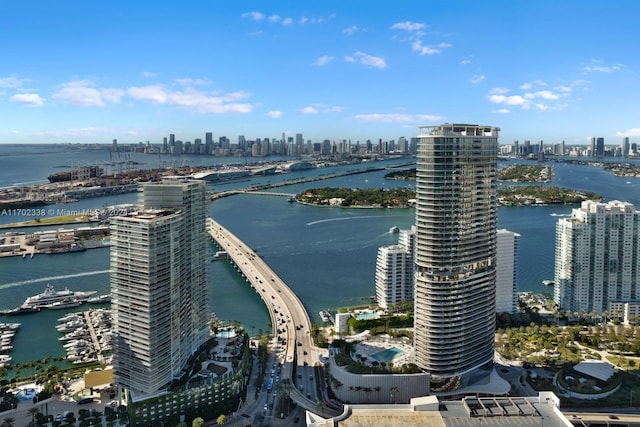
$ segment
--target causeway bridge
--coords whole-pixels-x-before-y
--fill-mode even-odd
[[[289,397],[298,405],[315,413],[327,416],[335,416],[341,413],[341,409],[332,409],[331,405],[325,402],[323,396],[326,392],[324,378],[317,378],[314,367],[322,365],[319,361],[324,351],[315,346],[311,337],[311,321],[301,301],[291,290],[252,249],[213,219],[207,218],[207,231],[220,248],[227,252],[229,259],[261,297],[267,307],[271,318],[273,330],[273,348],[282,368],[279,379],[289,391]]]

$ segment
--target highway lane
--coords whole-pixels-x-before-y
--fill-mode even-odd
[[[314,412],[327,414],[331,412],[323,401],[322,396],[317,393],[316,383],[324,379],[315,377],[314,367],[321,365],[320,356],[326,357],[326,350],[315,346],[311,337],[311,321],[302,303],[297,296],[270,268],[252,249],[225,228],[209,217],[206,224],[208,232],[222,250],[226,251],[229,257],[236,267],[261,297],[266,305],[272,321],[273,336],[270,346],[276,357],[275,362],[282,363],[279,382],[291,384],[289,394],[292,400],[301,406]]]

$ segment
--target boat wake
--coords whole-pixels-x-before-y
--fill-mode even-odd
[[[548,215],[551,215],[549,216],[556,217],[569,217],[572,215],[570,214],[562,214],[556,213],[552,213]]]
[[[16,282],[9,283],[0,285],[0,289],[5,289],[24,285],[29,284],[59,280],[78,277],[88,276],[102,274],[106,274],[110,272],[110,270],[96,270],[98,271],[93,271],[73,274],[56,276],[51,276],[42,278],[32,279]]]
[[[337,218],[325,219],[311,222],[304,224],[307,226],[315,225],[321,223],[329,222],[347,220],[360,219],[377,218],[381,218],[386,216],[378,215],[380,216],[363,216],[345,217]]]

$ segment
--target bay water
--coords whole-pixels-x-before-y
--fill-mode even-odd
[[[318,311],[363,303],[374,293],[375,260],[378,247],[397,243],[397,235],[390,232],[391,227],[410,228],[414,221],[414,211],[410,209],[348,209],[317,207],[288,203],[285,197],[253,195],[245,194],[220,199],[208,205],[209,214],[254,249],[302,300],[312,319],[319,320]],[[83,252],[54,255],[37,255],[32,258],[13,257],[0,259],[0,309],[15,308],[29,296],[42,292],[48,282],[58,289],[95,290],[100,294],[109,292],[109,249],[101,248]],[[550,291],[541,281],[553,278],[555,239],[555,225],[559,217],[571,214],[571,206],[548,206],[544,207],[501,207],[498,211],[498,226],[521,234],[518,282],[518,291]],[[270,330],[270,319],[259,297],[226,261],[207,261],[210,309],[221,319],[240,321],[251,334]],[[0,316],[0,322],[20,322],[22,326],[14,338],[12,356],[15,363],[65,355],[55,329],[56,319],[75,309],[48,311],[16,317]],[[640,179],[616,176],[595,166],[553,163],[554,179],[550,185],[593,191],[604,196],[606,200],[627,200],[640,207]],[[44,182],[48,174],[59,169],[45,165],[63,165],[73,161],[74,152],[39,146],[39,150],[25,147],[6,149],[0,146],[0,188],[28,182]],[[414,187],[414,182],[384,180],[385,171],[374,171],[303,184],[285,186],[273,191],[298,193],[312,187],[385,188],[404,186]],[[403,163],[406,159],[358,166],[351,165],[282,175],[253,178],[249,181],[231,183],[209,188],[215,190],[245,187],[258,183],[283,181],[302,176],[315,176],[367,167]],[[84,200],[71,204],[46,207],[74,210],[93,209],[116,204],[136,202],[138,195],[134,193]],[[174,163],[201,164],[237,162],[238,158],[220,159],[198,156],[183,156],[186,160],[174,159]],[[138,154],[141,163],[156,166],[158,162],[153,155]],[[79,152],[84,162],[99,156],[108,157],[108,153]],[[0,217],[0,224],[15,222],[16,218]],[[26,170],[31,163],[43,166],[37,171]],[[210,242],[211,255],[217,249]]]

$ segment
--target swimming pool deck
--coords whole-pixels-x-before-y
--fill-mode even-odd
[[[409,363],[414,363],[414,350],[409,338],[401,338],[395,339],[387,335],[380,336],[369,336],[363,341],[356,344],[356,353],[366,357],[365,364],[372,365],[373,362],[380,363],[393,363],[395,367]],[[395,347],[403,353],[398,354],[391,360],[385,360],[379,361],[371,356]]]

